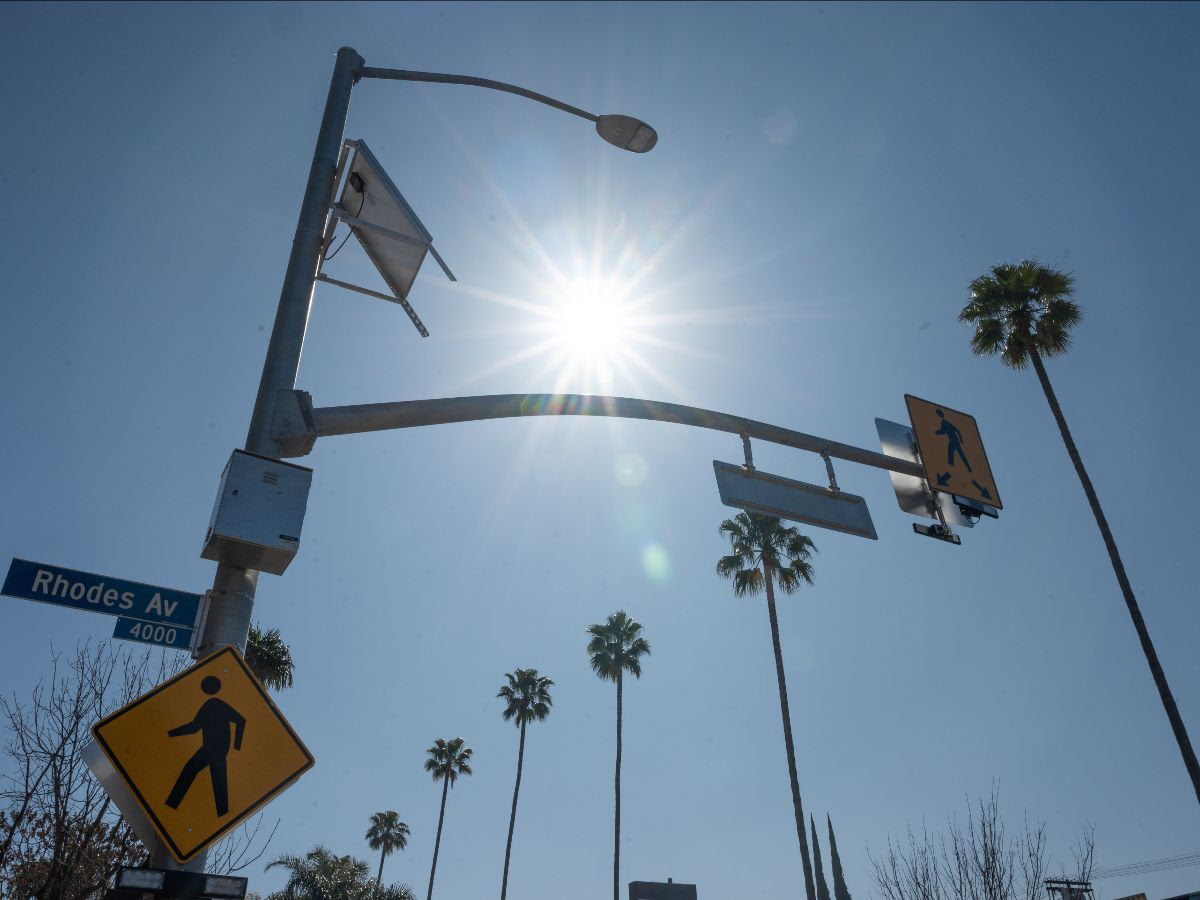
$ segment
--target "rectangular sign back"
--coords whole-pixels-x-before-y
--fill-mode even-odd
[[[864,498],[820,486],[792,480],[714,460],[714,468],[722,503],[752,512],[778,517],[875,540],[877,535]]]
[[[967,528],[974,527],[973,522],[961,513],[952,495],[930,490],[924,479],[892,471],[889,474],[896,495],[899,508],[908,513],[936,520],[937,516],[933,503],[937,503],[947,524]],[[887,455],[919,463],[919,459],[915,451],[915,438],[909,426],[880,418],[875,419],[883,453]]]

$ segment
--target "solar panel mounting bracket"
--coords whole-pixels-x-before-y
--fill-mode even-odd
[[[432,237],[363,141],[346,140],[343,144],[329,205],[329,215],[322,245],[326,249],[331,242],[338,222],[345,222],[391,291],[391,295],[325,276],[322,270],[326,261],[323,248],[316,275],[316,280],[402,306],[421,335],[427,337],[429,332],[409,302],[407,296],[426,253],[430,253],[451,282],[458,280],[433,245]],[[358,196],[358,209],[352,213],[348,207],[347,196],[352,193]]]

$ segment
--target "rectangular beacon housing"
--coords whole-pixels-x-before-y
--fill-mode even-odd
[[[274,574],[283,574],[297,552],[312,476],[312,469],[240,450],[234,450],[224,470],[201,556],[207,559]]]

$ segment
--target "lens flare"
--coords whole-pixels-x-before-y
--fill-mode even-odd
[[[632,327],[618,291],[601,280],[579,277],[571,281],[556,311],[554,327],[568,351],[596,365],[606,365],[613,355],[623,352]]]
[[[637,487],[644,483],[647,476],[648,468],[644,459],[636,453],[628,452],[618,456],[614,464],[614,476],[617,483],[625,487]]]
[[[650,580],[661,584],[667,582],[671,575],[671,563],[666,550],[660,544],[650,543],[643,548],[642,555],[642,561],[643,571]]]

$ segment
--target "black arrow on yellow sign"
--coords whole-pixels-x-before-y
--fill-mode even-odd
[[[974,416],[906,394],[906,401],[915,438],[928,483],[934,490],[959,496],[996,509],[1003,508]]]

